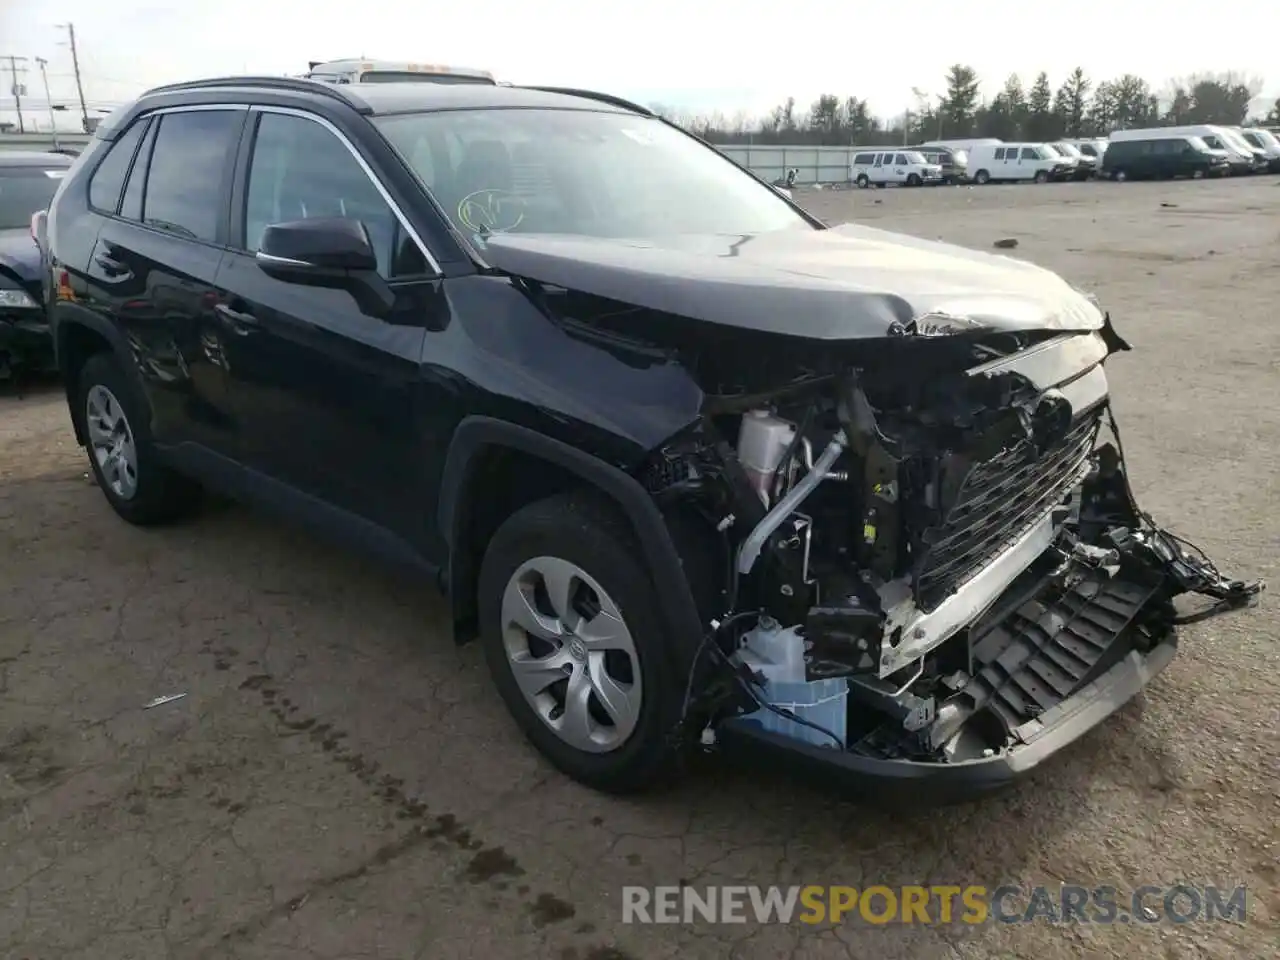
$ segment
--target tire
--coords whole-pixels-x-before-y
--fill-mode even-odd
[[[87,452],[94,477],[111,507],[121,518],[135,525],[148,526],[172,522],[189,515],[198,508],[202,496],[199,485],[169,468],[160,461],[151,442],[148,425],[138,393],[113,356],[107,352],[90,356],[80,372],[73,412],[88,442]]]
[[[1112,179],[1116,182],[1124,182],[1129,178],[1125,170],[1117,170],[1112,173]]]
[[[922,181],[920,177],[913,173],[914,174],[909,174],[906,182],[907,186],[913,187],[917,187],[921,185]]]
[[[658,612],[662,606],[629,528],[613,508],[586,494],[565,494],[529,504],[508,518],[493,536],[482,563],[478,583],[481,642],[491,676],[506,707],[528,740],[561,772],[587,786],[610,793],[629,793],[659,784],[674,770],[677,753],[672,733],[682,714],[685,682],[672,640]],[[521,627],[515,620],[530,595],[543,625],[560,623],[565,608],[597,614],[576,624],[578,632],[562,642],[540,638]],[[622,627],[612,626],[613,656],[591,645],[603,642],[597,624],[612,607]],[[530,696],[520,688],[514,662],[547,659],[553,669],[527,673]],[[537,583],[560,582],[575,585],[560,595],[578,596],[578,603],[551,600],[552,591],[537,592]],[[571,712],[565,708],[575,681],[584,707]],[[629,708],[606,712],[602,690],[619,706]],[[540,623],[526,613],[526,623]]]
[[[1191,175],[1193,179],[1197,180],[1205,178],[1206,174],[1204,170],[1200,169],[1193,170]]]
[[[990,181],[990,176],[988,170],[982,169],[984,170],[978,170],[974,176],[974,182],[979,185],[987,185]]]
[[[1035,184],[1043,184],[1048,182],[1049,178],[1047,171],[1041,170],[1036,172],[1034,179]]]
[[[869,179],[865,174],[861,174],[857,177],[855,182],[858,188],[865,189],[871,185]]]

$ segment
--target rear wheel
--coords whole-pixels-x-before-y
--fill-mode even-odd
[[[135,390],[112,355],[100,353],[89,358],[80,373],[75,411],[86,439],[91,468],[98,484],[115,512],[128,522],[140,525],[152,525],[176,520],[194,511],[200,502],[200,488],[195,482],[173,471],[161,462],[152,445],[143,406]]]
[[[590,787],[612,792],[628,792],[650,786],[671,768],[675,753],[670,734],[680,719],[684,690],[672,653],[672,641],[659,615],[660,602],[626,523],[608,506],[584,495],[561,495],[531,504],[512,515],[498,530],[487,549],[478,580],[482,642],[490,673],[508,710],[531,743],[559,770]]]
[[[976,171],[974,178],[974,182],[980,185],[984,185],[990,182],[990,174],[986,169]]]
[[[864,173],[857,176],[855,182],[860,189],[867,189],[870,185],[869,178]]]

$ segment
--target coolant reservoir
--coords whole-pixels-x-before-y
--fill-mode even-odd
[[[781,419],[764,410],[753,410],[744,414],[741,421],[737,447],[738,456],[751,484],[767,506],[769,502],[769,491],[784,454],[795,436],[796,428],[791,422]]]

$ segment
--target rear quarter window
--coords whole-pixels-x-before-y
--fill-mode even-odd
[[[89,201],[91,206],[100,211],[113,214],[117,211],[125,179],[147,122],[139,119],[110,144],[105,155],[92,174],[89,183]]]

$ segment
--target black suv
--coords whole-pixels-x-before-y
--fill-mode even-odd
[[[528,738],[559,768],[594,787],[624,791],[660,781],[685,744],[790,758],[851,782],[908,783],[915,797],[994,786],[1029,768],[1104,718],[1169,662],[1175,649],[1171,597],[1190,589],[1238,604],[1256,588],[1225,580],[1134,507],[1117,445],[1098,443],[1109,416],[1103,358],[1125,345],[1095,303],[1052,274],[1026,263],[857,226],[828,228],[712,148],[641,108],[601,94],[488,85],[324,85],[301,80],[233,78],[157,88],[112,116],[61,187],[49,216],[55,338],[76,434],[111,507],[135,524],[174,520],[196,507],[202,486],[255,502],[404,565],[448,594],[458,641],[478,635],[501,696]]]

